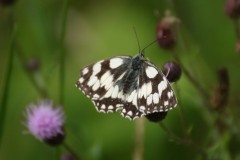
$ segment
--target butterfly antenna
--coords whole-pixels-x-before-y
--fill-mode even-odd
[[[147,48],[157,42],[157,39],[155,40],[150,43],[145,47],[140,51],[143,52],[144,52],[146,48]]]
[[[135,27],[133,25],[133,28],[137,42],[139,51],[140,54],[141,48],[140,50],[140,45],[139,40]]]

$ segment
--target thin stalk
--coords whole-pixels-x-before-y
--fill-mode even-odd
[[[59,69],[60,77],[59,75],[60,87],[59,100],[62,106],[63,105],[64,107],[64,97],[65,85],[64,87],[65,81],[65,51],[64,42],[65,38],[66,26],[68,10],[68,0],[63,0],[62,17],[62,22],[61,27],[62,25],[60,36],[60,44],[61,48],[60,53],[60,65]]]
[[[205,98],[207,98],[207,100],[209,96],[207,92],[200,84],[190,73],[185,67],[182,63],[180,59],[177,54],[173,51],[172,50],[172,54],[175,59],[179,65],[180,65],[182,70],[185,75],[189,80],[197,89],[204,97]]]
[[[62,144],[65,149],[74,157],[74,160],[80,160],[80,159],[73,149],[66,143],[65,142]]]
[[[237,39],[238,40],[240,40],[240,32],[238,19],[234,20],[233,21],[234,26]]]
[[[9,54],[6,72],[5,78],[6,76],[5,83],[3,86],[3,93],[0,107],[0,147],[1,145],[3,134],[3,132],[5,120],[7,110],[7,106],[10,84],[12,72],[13,64],[14,54],[14,50],[16,34],[16,28],[14,28],[13,31],[12,36],[10,41]]]
[[[179,114],[179,115],[181,123],[182,128],[185,135],[186,136],[188,136],[186,124],[186,120],[185,120],[183,111],[181,99],[180,98],[178,100]],[[176,92],[179,98],[180,97],[181,97],[180,94],[179,89],[176,85]]]
[[[193,139],[187,138],[188,139],[179,137],[176,135],[170,130],[161,122],[159,124],[160,126],[163,130],[171,139],[180,144],[183,144],[187,146],[191,146],[202,155],[203,159],[207,159],[207,152],[197,144],[196,143],[191,140]]]
[[[135,124],[136,124],[135,135],[135,149],[134,151],[133,160],[143,160],[144,146],[144,118],[141,118],[137,120]]]
[[[26,59],[23,53],[21,52],[20,47],[18,47],[18,51],[17,53],[18,57],[20,60],[22,64],[22,66],[26,73],[29,79],[39,94],[44,98],[45,98],[49,97],[47,92],[45,88],[40,86],[35,79],[32,73],[28,71],[25,67],[26,61]]]

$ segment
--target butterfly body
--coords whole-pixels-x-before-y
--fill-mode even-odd
[[[115,112],[121,109],[121,115],[132,120],[133,119],[138,118],[144,115],[156,112],[165,112],[175,107],[177,103],[175,95],[171,87],[166,78],[160,70],[153,64],[149,60],[144,59],[143,52],[133,57],[129,56],[119,56],[104,60],[98,62],[94,64],[88,66],[82,70],[80,77],[76,84],[76,85],[86,96],[90,98],[99,112]]]

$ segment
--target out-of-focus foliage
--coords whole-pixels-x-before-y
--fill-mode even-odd
[[[22,133],[26,129],[23,124],[25,107],[30,103],[35,102],[43,98],[32,82],[34,81],[48,93],[48,98],[53,99],[57,105],[62,102],[60,98],[60,65],[61,53],[65,53],[64,78],[64,103],[63,107],[67,118],[65,127],[66,141],[82,159],[97,159],[101,160],[114,159],[132,159],[135,147],[135,121],[130,121],[121,117],[119,113],[109,114],[97,113],[91,101],[87,98],[75,87],[75,83],[78,79],[80,69],[99,60],[118,55],[135,55],[138,51],[137,41],[134,34],[133,27],[135,26],[142,49],[156,38],[156,27],[159,20],[163,17],[166,9],[179,18],[180,22],[177,33],[177,45],[174,51],[178,56],[182,64],[206,91],[208,93],[205,98],[192,83],[184,72],[178,82],[173,85],[180,104],[177,108],[169,112],[163,122],[171,132],[166,134],[161,126],[156,123],[145,121],[144,146],[144,159],[201,159],[205,156],[211,159],[239,159],[240,138],[239,117],[240,90],[239,86],[240,78],[239,70],[240,64],[240,56],[235,49],[237,38],[233,21],[224,14],[224,0],[216,1],[203,0],[199,1],[187,0],[170,0],[130,1],[124,0],[112,1],[108,0],[100,1],[89,0],[82,1],[72,0],[68,1],[65,37],[62,45],[61,38],[63,26],[63,16],[64,0],[17,0],[11,6],[0,5],[0,72],[1,104],[5,85],[9,85],[6,106],[0,106],[0,113],[6,107],[1,135],[0,160],[10,160],[21,159],[26,160],[59,159],[59,153],[66,152],[63,147],[53,148],[35,139],[31,135]],[[210,102],[215,89],[219,86],[217,70],[223,67],[226,68],[229,76],[229,87],[228,100],[222,111],[215,109]],[[160,68],[166,61],[175,60],[171,53],[161,48],[156,44],[146,50],[145,55]],[[12,71],[10,80],[6,82],[7,71],[11,48],[14,49]],[[26,63],[36,58],[38,67],[26,71]],[[170,134],[172,133],[180,137],[180,141]],[[14,45],[10,44],[14,38]]]

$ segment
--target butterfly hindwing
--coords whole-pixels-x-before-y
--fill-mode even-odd
[[[139,111],[144,112],[142,113],[148,114],[156,112],[165,112],[169,110],[170,110],[176,106],[177,102],[175,95],[169,83],[164,75],[155,65],[148,61],[145,61],[144,66],[140,75],[140,80],[138,94],[138,103]]]

